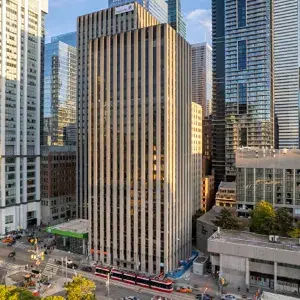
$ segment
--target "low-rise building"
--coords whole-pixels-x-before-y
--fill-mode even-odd
[[[214,175],[207,175],[202,178],[202,193],[201,210],[204,212],[206,212],[210,210],[214,203]]]
[[[46,146],[42,148],[41,171],[41,204],[42,223],[48,225],[52,225],[61,223],[71,219],[76,218],[76,146]]]
[[[234,182],[221,182],[217,191],[215,201],[216,201],[216,205],[222,207],[236,207],[236,183]]]
[[[212,272],[221,276],[231,285],[243,288],[252,286],[276,290],[274,291],[300,292],[300,243],[299,239],[284,238],[275,236],[265,236],[247,232],[223,230],[218,229],[208,240],[208,250],[211,255]]]
[[[281,150],[252,148],[246,148],[241,148],[236,151],[236,164],[237,174],[236,178],[237,200],[237,208],[239,216],[243,216],[248,217],[251,211],[259,201],[264,200],[270,203],[276,208],[286,207],[295,218],[300,218],[300,150],[290,149],[285,149]]]

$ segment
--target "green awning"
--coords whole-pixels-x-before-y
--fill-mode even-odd
[[[82,239],[88,238],[88,233],[81,233],[70,231],[66,231],[58,229],[54,227],[47,227],[47,232],[50,233],[58,235],[70,237]]]

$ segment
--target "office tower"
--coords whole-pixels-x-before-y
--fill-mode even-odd
[[[135,1],[141,5],[151,13],[160,23],[165,24],[163,23],[168,23],[168,5],[166,1],[164,0],[108,0],[108,7],[110,8],[118,6],[123,6],[123,9],[126,8],[125,4],[133,3]]]
[[[274,83],[275,115],[278,119],[278,144],[279,148],[299,148],[299,88],[299,42],[300,38],[299,33],[299,14],[300,5],[299,0],[273,0],[274,11],[273,15],[274,31]]]
[[[191,129],[192,157],[192,163],[191,176],[192,188],[193,210],[193,214],[200,209],[201,200],[202,194],[202,112],[202,106],[192,101],[191,116],[192,116],[191,121]]]
[[[122,6],[118,8],[114,8],[97,12],[79,17],[77,23],[78,67],[77,71],[78,75],[77,113],[78,138],[77,161],[77,186],[78,218],[84,219],[88,219],[88,192],[87,188],[88,180],[88,171],[87,173],[88,157],[88,95],[89,49],[89,40],[95,38],[103,36],[115,34],[148,26],[158,25],[158,21],[154,18],[144,9],[134,4],[130,6]],[[124,14],[127,10],[128,15],[124,22]],[[121,9],[124,13],[115,13]],[[132,17],[131,20],[128,16]]]
[[[186,38],[186,24],[182,14],[181,7],[181,0],[168,0],[168,21],[172,28],[177,32],[184,38]]]
[[[213,4],[213,39],[214,81],[214,140],[214,157],[213,162],[216,173],[216,183],[218,184],[222,175],[226,175],[227,181],[233,181],[236,175],[235,164],[235,152],[237,148],[242,146],[269,147],[274,146],[274,115],[273,92],[273,60],[272,51],[273,47],[272,26],[272,4],[270,0],[259,0],[253,5],[244,0],[228,0],[224,6],[223,0]],[[218,157],[223,150],[226,156],[222,157],[222,162]],[[223,158],[225,163],[225,173],[221,174],[223,163]],[[225,141],[223,135],[224,125],[225,123]],[[227,79],[224,87],[224,78]],[[219,77],[219,73],[225,77]]]
[[[261,147],[269,147],[274,146],[274,123],[273,90],[272,31],[272,5],[270,0],[264,0],[256,1],[256,5],[250,5],[250,3],[244,0],[231,0],[226,2],[225,45],[226,56],[225,61],[226,78],[225,91],[226,143],[226,177],[229,179],[234,178],[236,173],[235,166],[235,152],[237,148],[242,146]],[[232,24],[237,24],[233,28]]]
[[[212,127],[213,125],[212,142],[212,164],[215,176],[215,190],[217,190],[219,183],[225,179],[225,0],[212,0],[212,35],[213,69],[213,102],[212,106],[213,116]]]
[[[290,149],[277,150],[271,149],[261,149],[253,147],[241,148],[236,151],[236,162],[237,174],[236,181],[237,193],[238,215],[248,217],[258,202],[264,200],[272,204],[275,208],[286,207],[295,218],[299,218],[300,214],[300,192],[299,188],[300,184],[300,150]]]
[[[192,45],[192,100],[202,106],[203,118],[208,117],[212,112],[212,49],[210,45],[206,43],[201,43]]]
[[[43,70],[44,34],[44,18],[48,8],[47,0],[40,1],[32,0],[22,2],[12,0],[8,1],[1,1],[0,14],[1,33],[0,38],[1,45],[0,60],[1,79],[0,92],[0,185],[1,213],[0,233],[21,228],[26,228],[40,223],[40,118],[40,109],[42,98],[41,88],[43,79],[41,75]]]
[[[83,117],[88,113],[86,136],[88,144],[82,159],[87,161],[87,169],[79,168],[79,178],[83,177],[81,172],[88,172],[87,180],[83,187],[87,194],[90,225],[89,243],[95,260],[121,267],[156,274],[174,269],[179,260],[189,256],[191,252],[191,220],[192,212],[190,172],[191,162],[191,52],[189,44],[174,31],[168,24],[158,25],[156,20],[142,7],[136,2],[132,9],[120,15],[114,8],[79,17],[78,21],[79,35],[79,51],[85,46],[85,54],[79,56],[79,65],[84,60],[90,66],[87,78],[81,76],[83,70],[79,68],[79,128],[81,132],[86,128],[81,126]],[[96,24],[96,28],[88,27],[95,38],[90,40],[88,49],[84,40],[89,38],[85,33],[88,19],[91,24]],[[89,84],[89,94],[85,95],[86,79]],[[79,140],[79,151],[84,147],[83,140]],[[120,24],[123,19],[123,28],[110,25]],[[109,21],[101,27],[101,19]],[[88,109],[84,109],[88,101]],[[80,214],[84,216],[81,209]]]
[[[64,133],[69,126],[76,123],[76,98],[77,54],[77,49],[72,45],[76,45],[76,32],[70,33],[55,37],[52,38],[50,43],[45,45],[45,59],[44,82],[44,104],[43,145],[56,146],[62,146],[66,144],[76,143],[76,136],[73,136],[74,140],[72,141],[66,141],[65,138]]]
[[[76,217],[76,145],[71,146],[42,146],[41,153],[41,222],[45,225],[53,225],[58,224]]]

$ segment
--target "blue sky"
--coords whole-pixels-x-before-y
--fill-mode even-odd
[[[46,18],[46,27],[47,41],[52,36],[58,35],[76,30],[76,20],[77,16],[107,8],[107,0],[49,0],[49,12]],[[187,40],[191,43],[195,43],[202,42],[206,40],[209,42],[211,41],[211,0],[181,0],[182,4],[182,10],[187,23]]]

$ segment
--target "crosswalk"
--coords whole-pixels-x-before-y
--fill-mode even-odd
[[[31,248],[31,245],[28,243],[17,241],[16,243],[12,245],[13,248],[17,248],[21,249],[26,250]]]
[[[50,278],[55,275],[56,275],[59,268],[59,266],[55,264],[54,259],[52,258],[50,258],[47,263],[42,273],[42,276],[45,276]]]
[[[8,262],[3,260],[0,260],[0,268],[5,268],[3,269],[12,270],[10,271],[20,268],[20,265],[16,265],[16,264],[12,262]]]

